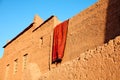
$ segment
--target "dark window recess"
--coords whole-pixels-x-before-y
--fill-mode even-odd
[[[23,57],[23,70],[26,69],[27,65],[27,60],[28,54],[25,54]]]
[[[43,45],[43,37],[41,37],[40,40],[40,44]]]
[[[14,75],[18,70],[18,59],[17,59],[15,60],[14,61]]]

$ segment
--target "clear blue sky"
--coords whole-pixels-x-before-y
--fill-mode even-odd
[[[82,11],[96,2],[98,1],[96,0],[0,0],[0,57],[2,57],[4,51],[2,47],[5,45],[7,40],[11,40],[13,38],[20,32],[25,28],[31,23],[32,23],[33,19],[35,14],[37,14],[44,20],[45,20],[52,15],[56,15],[61,21],[63,21],[69,18],[70,18],[81,11]]]

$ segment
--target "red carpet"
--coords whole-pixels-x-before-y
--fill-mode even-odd
[[[63,23],[61,23],[55,27],[54,32],[53,39],[53,43],[52,56],[52,63],[61,61],[64,55],[64,52],[66,40],[67,35],[68,25],[69,20],[64,21]]]

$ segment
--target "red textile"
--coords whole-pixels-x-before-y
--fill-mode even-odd
[[[64,21],[63,23],[61,23],[55,27],[54,32],[53,38],[53,42],[52,55],[52,62],[57,62],[57,59],[62,59],[64,54],[64,50],[66,41],[68,26],[68,20]]]

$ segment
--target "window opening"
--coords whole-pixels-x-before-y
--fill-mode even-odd
[[[15,60],[14,61],[14,75],[18,70],[18,59],[17,59]]]
[[[23,57],[23,70],[25,70],[27,66],[27,58],[28,54],[25,54]]]
[[[9,80],[8,77],[10,64],[7,64],[6,67],[5,78],[5,80]]]

